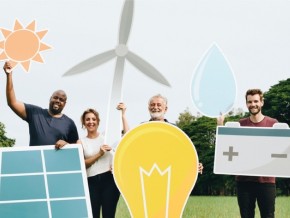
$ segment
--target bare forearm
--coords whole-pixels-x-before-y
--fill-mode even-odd
[[[10,73],[11,74],[7,74],[6,92],[7,104],[10,106],[8,107],[12,107],[15,102],[16,102],[16,98],[14,90],[12,78],[12,74]]]
[[[123,115],[122,117],[123,131],[124,134],[129,131],[129,127],[126,116]]]
[[[8,106],[20,117],[23,119],[27,118],[26,117],[26,113],[24,103],[17,100],[16,97],[13,85],[12,74],[13,73],[9,73],[10,74],[7,74],[6,90],[6,94],[7,102]]]
[[[86,167],[87,168],[91,167],[97,160],[103,156],[104,155],[102,155],[99,153],[97,153],[97,154],[91,157],[85,159],[85,163]]]

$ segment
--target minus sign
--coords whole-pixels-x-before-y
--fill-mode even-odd
[[[271,157],[274,158],[287,158],[287,154],[271,154]]]

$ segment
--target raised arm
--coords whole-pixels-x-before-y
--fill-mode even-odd
[[[25,108],[24,103],[17,100],[16,97],[13,85],[12,72],[12,66],[10,62],[5,62],[3,69],[6,74],[7,78],[6,87],[6,93],[7,103],[10,108],[20,117],[23,119],[27,119],[25,118],[27,117]]]
[[[120,110],[121,110],[122,116],[123,133],[122,131],[123,135],[124,134],[129,131],[129,127],[126,116],[125,111],[126,113],[126,105],[124,103],[120,103],[117,105],[117,109]]]
[[[223,114],[221,112],[220,117],[217,118],[217,126],[223,126],[224,124],[224,120],[225,118]]]

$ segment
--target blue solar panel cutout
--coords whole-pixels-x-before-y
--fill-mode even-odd
[[[47,172],[69,171],[77,171],[81,170],[81,167],[78,153],[73,149],[65,149],[57,150],[53,149],[55,150],[45,150],[44,153],[46,169]]]
[[[2,153],[2,159],[1,174],[10,174],[29,173],[33,173],[42,172],[43,170],[41,155],[41,151],[30,151],[24,150],[26,151],[5,152]]]
[[[92,217],[87,180],[86,170],[83,158],[83,151],[80,145],[68,145],[60,150],[55,150],[54,146],[40,146],[26,147],[0,148],[0,217],[19,218],[64,218],[69,217],[69,218]]]

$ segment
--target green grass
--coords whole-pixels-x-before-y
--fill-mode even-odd
[[[184,210],[182,218],[240,218],[239,211],[236,197],[223,197],[217,196],[219,197],[211,196],[191,196],[188,200]],[[290,197],[276,197],[276,207],[275,218],[290,218]],[[116,218],[130,218],[130,214],[124,200],[120,198],[117,209]],[[258,208],[256,208],[256,216],[254,216],[258,218],[260,217]]]

